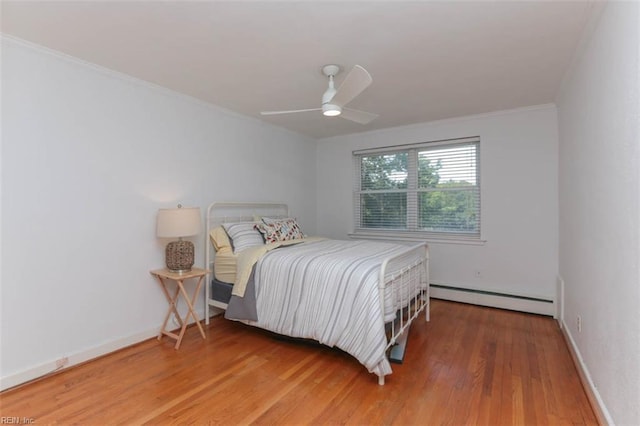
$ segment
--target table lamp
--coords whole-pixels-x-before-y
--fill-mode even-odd
[[[173,272],[189,272],[194,264],[194,244],[189,241],[183,241],[182,238],[196,235],[200,233],[201,227],[201,215],[199,207],[188,208],[184,208],[179,204],[177,208],[165,209],[159,209],[157,219],[157,236],[160,238],[178,238],[178,241],[173,241],[166,245],[165,254],[166,267]]]

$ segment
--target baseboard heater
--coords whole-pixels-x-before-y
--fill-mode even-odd
[[[556,307],[553,300],[541,298],[509,294],[483,290],[464,288],[439,284],[430,284],[430,296],[433,298],[486,306],[551,316],[556,316]]]

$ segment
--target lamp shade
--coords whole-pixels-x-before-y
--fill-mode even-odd
[[[193,236],[199,234],[201,230],[201,215],[199,207],[187,208],[178,207],[180,208],[163,209],[159,209],[157,217],[157,236],[161,238],[175,238]]]

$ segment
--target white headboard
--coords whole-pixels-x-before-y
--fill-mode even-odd
[[[210,230],[224,223],[236,222],[253,221],[256,216],[279,217],[288,217],[289,213],[287,204],[281,203],[248,203],[226,202],[216,202],[208,205],[206,221],[207,233],[207,240]]]

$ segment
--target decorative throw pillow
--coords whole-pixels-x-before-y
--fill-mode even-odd
[[[233,246],[234,253],[238,253],[250,247],[264,245],[264,241],[260,232],[255,229],[255,222],[242,222],[240,223],[230,223],[222,224],[229,237]]]
[[[264,236],[265,243],[270,243],[280,241],[284,241],[304,238],[305,236],[295,219],[289,218],[278,220],[270,220],[270,223],[266,223],[269,218],[263,218],[265,223],[256,225],[256,227]]]
[[[276,223],[274,222],[279,222],[285,220],[296,220],[295,218],[281,217],[262,217],[261,220],[263,222],[266,224],[270,225]]]
[[[279,226],[280,228],[281,237],[283,240],[300,239],[305,237],[296,219],[291,218],[287,218],[280,221],[275,222],[275,226]]]
[[[254,226],[261,233],[265,243],[267,244],[276,242],[280,241],[278,229],[274,226],[269,224],[259,223]]]

